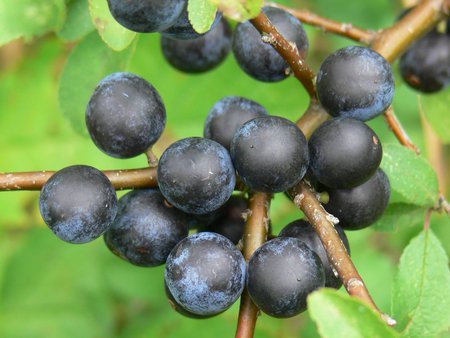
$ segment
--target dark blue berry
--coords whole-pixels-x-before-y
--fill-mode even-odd
[[[361,185],[348,189],[329,189],[329,202],[323,206],[327,211],[339,219],[339,225],[346,230],[357,230],[368,227],[381,217],[388,204],[390,196],[390,184],[387,175],[379,168],[374,175],[367,181]]]
[[[163,31],[175,23],[185,7],[187,6],[187,0],[154,0],[136,1],[108,0],[108,4],[111,14],[121,25],[132,31],[146,33]]]
[[[221,207],[230,197],[234,189],[236,181],[234,169],[228,151],[218,143],[208,139],[194,137],[180,140],[171,145],[161,156],[158,168],[158,181],[161,192],[172,205],[188,213],[197,214],[207,214]]]
[[[272,193],[285,191],[297,184],[304,176],[309,164],[308,144],[305,137],[298,127],[292,122],[284,118],[275,116],[266,116],[253,119],[244,124],[236,133],[231,143],[231,154],[236,170],[246,185],[253,190]]]
[[[204,132],[204,137],[215,140],[229,150],[233,136],[240,127],[246,122],[257,117],[268,115],[267,110],[257,102],[238,96],[230,96],[224,98],[217,102],[209,113],[205,123]]]
[[[117,213],[117,196],[112,184],[102,172],[95,168],[83,165],[75,165],[63,169],[54,174],[43,187],[40,196],[40,210],[43,220],[60,239],[72,243],[84,243],[92,241],[99,237],[109,228]]]
[[[309,141],[310,159],[310,166],[313,176],[321,183],[330,188],[350,188],[361,184],[370,178],[375,172],[381,163],[382,155],[382,148],[380,140],[373,130],[361,121],[349,118],[337,118],[325,122],[313,133]]]
[[[303,242],[296,238],[280,237],[267,242],[255,251],[248,264],[247,289],[252,300],[262,311],[271,316],[278,317],[292,317],[306,310],[306,299],[308,294],[319,288],[324,286],[325,280],[324,270],[319,256]]]
[[[225,60],[231,48],[231,27],[223,17],[216,26],[203,36],[190,40],[178,40],[163,36],[161,38],[161,45],[163,54],[165,58],[174,68],[187,73],[199,73],[208,71],[216,67]]]
[[[321,104],[329,114],[336,117],[341,116],[350,117],[364,121],[369,120],[383,113],[389,106],[392,102],[394,94],[394,81],[391,66],[379,53],[367,47],[354,46],[350,46],[341,49],[326,58],[322,64],[319,72],[317,75],[317,94]]]
[[[189,216],[177,209],[168,205],[159,190],[133,190],[122,197],[119,201],[119,209],[116,217],[113,223],[109,229],[104,235],[105,242],[110,250],[117,255],[133,264],[141,266],[156,266],[164,264],[170,252],[176,244],[188,235],[188,220]]]
[[[329,261],[328,256],[318,235],[311,224],[305,220],[297,220],[290,223],[280,231],[279,237],[295,237],[303,242],[320,257],[324,268],[325,276],[325,287],[329,287],[339,289],[343,284],[336,274],[334,269]],[[348,253],[350,254],[350,249],[348,240],[346,235],[342,228],[338,225],[334,226],[346,248]]]
[[[428,93],[433,93],[441,90],[448,86],[450,82],[450,35],[448,34],[432,31],[416,42],[401,56],[399,63],[399,67],[402,77],[409,86],[421,92]]]
[[[109,75],[98,84],[88,104],[86,112],[86,124],[92,139],[99,149],[111,156],[121,158],[130,158],[143,153],[158,140],[164,129],[166,121],[166,111],[162,100],[156,89],[144,79],[134,74],[121,72]]]
[[[236,28],[234,33],[232,46],[234,55],[240,67],[249,75],[257,80],[267,82],[273,82],[280,81],[287,78],[289,66],[286,62],[270,44],[262,41],[261,35],[251,23],[249,21],[239,24]],[[301,22],[295,17],[289,13],[281,9],[273,7],[264,7],[263,11],[281,34],[288,40],[294,43],[298,49],[301,56],[306,57],[309,45],[306,33]]]
[[[244,196],[233,195],[225,204],[220,210],[221,211],[221,215],[216,221],[212,222],[209,226],[205,227],[205,231],[208,231],[218,233],[224,236],[234,243],[232,244],[238,244],[242,237],[244,232],[245,224],[245,219],[244,215],[248,210],[248,201]]]
[[[166,296],[167,296],[169,304],[175,311],[184,316],[188,318],[197,319],[203,319],[210,318],[216,315],[218,314],[208,315],[201,315],[190,312],[184,308],[179,304],[178,303],[171,293],[168,287],[166,281],[164,284]]]
[[[225,311],[239,298],[244,288],[246,273],[246,263],[240,251],[227,239],[221,235],[213,233],[203,232],[182,240],[171,252],[166,262],[165,281],[170,292],[178,304],[191,313],[204,316],[216,314]]]

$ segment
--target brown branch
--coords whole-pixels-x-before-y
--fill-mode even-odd
[[[269,220],[269,212],[271,196],[270,194],[256,192],[250,199],[249,211],[247,217],[247,221],[245,227],[243,239],[243,254],[247,262],[253,254],[256,249],[260,247],[263,243],[267,241],[267,237]],[[259,310],[252,301],[246,289],[244,289],[241,299],[238,322],[236,333],[236,338],[249,338],[253,337],[257,318]]]
[[[112,170],[103,171],[116,189],[150,188],[157,186],[156,173],[156,168],[144,168],[140,169]],[[56,171],[38,171],[36,172],[1,173],[0,174],[0,191],[34,190],[40,190],[47,181]]]
[[[371,47],[386,58],[391,63],[408,48],[413,42],[433,27],[444,18],[444,11],[448,10],[448,1],[444,0],[427,0],[421,2],[391,27],[383,30],[378,33],[376,38],[372,43]]]
[[[420,150],[411,140],[398,119],[391,105],[384,114],[384,116],[390,128],[401,144],[410,149],[414,151],[418,155],[420,154]]]
[[[366,44],[370,44],[376,36],[376,31],[366,30],[355,26],[350,23],[344,23],[325,18],[307,10],[291,8],[277,3],[270,2],[266,4],[273,7],[280,8],[292,14],[304,23],[320,28],[324,31],[332,33]]]
[[[315,73],[304,60],[300,54],[295,44],[287,40],[281,35],[263,12],[261,12],[258,16],[250,21],[254,26],[263,36],[265,42],[271,44],[286,61],[289,64],[290,68],[296,77],[302,84],[310,96],[315,98],[316,94],[314,82]]]
[[[316,197],[316,194],[308,184],[302,182],[290,192],[290,193],[297,207],[301,209],[310,222],[314,227],[324,246],[330,261],[334,268],[338,273],[346,289],[350,295],[358,298],[364,301],[377,311],[384,320],[390,325],[395,325],[395,320],[380,311],[374,302],[367,289],[363,281],[346,250],[344,245],[333,225],[334,218],[326,212]]]

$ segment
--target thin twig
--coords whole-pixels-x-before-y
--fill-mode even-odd
[[[267,6],[277,7],[285,10],[296,17],[304,23],[317,27],[326,32],[328,32],[348,38],[361,43],[368,44],[372,42],[376,35],[376,31],[367,30],[357,27],[349,23],[340,22],[325,18],[307,10],[291,8],[274,2],[267,2]]]
[[[103,172],[108,178],[117,190],[139,188],[149,188],[157,186],[156,172],[156,168],[143,168],[141,169],[112,170],[104,171]],[[38,190],[40,190],[47,181],[56,171],[37,171],[34,172],[0,173],[0,191]]]
[[[406,147],[414,151],[418,156],[420,153],[420,149],[413,143],[405,130],[398,119],[391,105],[384,114],[386,120],[388,125],[400,143]]]
[[[335,218],[326,212],[316,197],[316,194],[308,184],[302,182],[291,191],[291,195],[297,207],[301,209],[310,222],[314,227],[322,242],[332,265],[339,275],[346,289],[350,295],[358,298],[364,301],[380,314],[381,317],[391,326],[396,324],[395,320],[380,311],[373,300],[356,268],[353,263],[340,237],[334,227]]]
[[[281,35],[263,12],[261,12],[258,16],[250,21],[260,33],[268,37],[264,41],[271,44],[286,61],[289,65],[296,78],[301,82],[311,98],[316,96],[315,86],[314,83],[315,73],[308,65],[301,56],[295,44],[287,40]]]
[[[152,147],[150,147],[145,153],[146,156],[148,161],[149,166],[153,168],[157,166],[158,164],[158,158],[154,153],[152,149]]]
[[[246,261],[249,261],[255,250],[267,241],[267,237],[269,224],[269,214],[271,195],[264,193],[256,192],[251,197],[249,203],[249,209],[243,237],[243,254]],[[246,289],[245,289],[241,297],[240,309],[239,314],[238,324],[236,332],[236,338],[249,338],[253,337],[257,318],[259,310],[252,301]]]

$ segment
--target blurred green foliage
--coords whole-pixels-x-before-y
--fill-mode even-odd
[[[109,55],[90,21],[86,0],[67,0],[69,12],[60,14],[60,1],[47,2],[57,9],[45,22],[38,21],[37,37],[29,42],[31,22],[21,26],[20,21],[25,19],[10,8],[31,1],[7,1],[0,4],[0,36],[13,20],[18,21],[8,40],[21,36],[28,38],[1,48],[0,81],[0,172],[56,170],[72,164],[87,164],[103,169],[144,167],[147,163],[144,156],[128,160],[112,159],[98,150],[84,132],[84,100],[105,72],[125,69],[143,76],[157,88],[165,102],[168,114],[167,127],[155,150],[158,155],[172,142],[182,137],[201,136],[206,115],[216,101],[227,95],[240,95],[258,101],[273,114],[296,120],[307,107],[309,97],[294,78],[275,84],[260,83],[251,79],[240,70],[231,55],[219,68],[203,75],[186,75],[175,70],[162,59],[158,34],[140,35],[130,48],[136,51],[129,61]],[[230,337],[234,335],[238,310],[238,303],[222,315],[206,320],[185,319],[170,308],[164,293],[162,267],[149,269],[134,267],[112,255],[100,239],[87,245],[69,245],[58,240],[45,226],[38,212],[38,192],[0,192],[0,337],[10,338],[103,337],[133,338],[142,337]],[[354,261],[376,302],[384,312],[390,313],[393,281],[401,253],[411,239],[421,231],[426,210],[414,208],[415,199],[406,201],[412,210],[400,220],[394,210],[381,228],[393,232],[378,232],[371,229],[348,233]],[[349,3],[343,0],[292,1],[279,1],[290,6],[304,6],[325,16],[372,29],[380,29],[392,23],[400,9],[400,3],[387,0],[367,0]],[[258,319],[256,337],[318,337],[317,328],[306,313],[291,319],[279,320],[263,315]],[[426,154],[417,94],[401,83],[397,76],[397,91],[394,104],[397,113],[412,138]],[[307,26],[311,49],[308,59],[316,70],[327,55],[336,49],[352,42]],[[278,194],[273,201],[271,211],[274,233],[301,214],[284,195]],[[431,226],[449,255],[450,251],[450,221],[442,216],[432,216]],[[369,122],[385,145],[397,142],[382,118]],[[89,43],[94,46],[80,59],[63,70],[71,52],[75,53]],[[69,73],[80,82],[78,87],[65,89],[64,74]],[[417,186],[425,189],[435,183],[422,183],[420,173],[415,176]],[[403,166],[398,175],[408,175],[408,168]],[[64,95],[60,110],[58,95]],[[44,2],[36,0],[35,5],[40,8]],[[57,34],[43,34],[57,28]],[[77,48],[72,41],[82,40]],[[402,204],[400,210],[410,210]],[[62,17],[68,20],[62,25]]]

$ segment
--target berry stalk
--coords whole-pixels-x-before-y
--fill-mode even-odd
[[[269,223],[269,214],[271,195],[266,193],[256,192],[251,197],[249,201],[249,209],[243,237],[243,255],[247,262],[253,254],[255,250],[261,246],[267,239]],[[241,299],[238,323],[236,334],[236,338],[244,338],[253,337],[257,318],[259,310],[252,301],[246,289],[244,289]]]
[[[390,106],[384,114],[384,116],[388,125],[401,144],[406,147],[414,151],[418,155],[420,154],[420,150],[411,140],[398,119],[396,115],[392,106]]]

